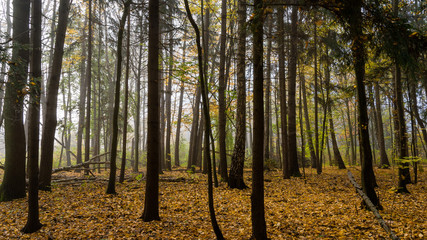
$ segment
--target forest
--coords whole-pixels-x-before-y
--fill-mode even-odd
[[[0,239],[401,239],[425,239],[427,235],[426,187],[427,145],[427,2],[414,0],[116,0],[1,0],[0,8]]]

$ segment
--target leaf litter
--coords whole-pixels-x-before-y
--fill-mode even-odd
[[[181,181],[159,181],[160,221],[143,222],[141,218],[143,207],[145,181],[139,181],[133,176],[122,184],[116,183],[117,195],[105,195],[106,181],[83,181],[77,184],[54,184],[51,193],[40,191],[40,220],[45,227],[33,234],[24,234],[19,231],[26,224],[27,212],[27,201],[23,199],[0,203],[0,239],[182,239],[215,239],[210,221],[207,203],[207,176],[199,173],[188,173],[184,171],[165,172],[160,179],[177,179]],[[307,169],[306,180],[299,178],[283,180],[280,171],[270,171],[265,173],[265,214],[268,236],[272,239],[388,239],[387,234],[380,226],[371,212],[361,209],[361,200],[346,177],[346,171],[327,167],[321,175],[317,175],[314,170]],[[426,204],[427,194],[425,183],[426,172],[419,173],[419,180],[417,184],[407,186],[412,194],[395,194],[392,190],[396,183],[396,170],[375,169],[378,184],[377,193],[384,208],[380,214],[401,239],[426,239],[427,224],[427,208]],[[214,188],[215,209],[218,222],[226,239],[250,239],[251,233],[250,188],[245,190],[229,189],[223,181],[218,188]],[[360,172],[357,167],[351,170],[360,184]],[[245,170],[245,182],[250,186],[250,172]],[[97,175],[97,179],[107,178],[105,174]]]

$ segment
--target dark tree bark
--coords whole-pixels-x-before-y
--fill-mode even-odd
[[[291,22],[291,36],[289,68],[289,73],[288,84],[289,88],[288,93],[289,93],[288,106],[288,138],[289,164],[290,176],[299,177],[301,176],[298,165],[297,143],[296,134],[297,130],[296,129],[296,71],[298,54],[297,49],[297,32],[298,10],[299,9],[295,6],[292,7]]]
[[[267,45],[266,64],[265,87],[265,100],[264,104],[265,108],[264,119],[264,161],[269,161],[271,157],[270,154],[270,148],[272,147],[270,144],[270,139],[272,138],[271,133],[271,76],[271,61],[272,39],[272,20],[270,16],[266,16],[267,28]],[[266,168],[269,166],[265,164]]]
[[[140,131],[141,115],[140,117],[141,111],[141,93],[142,89],[141,88],[142,56],[142,44],[139,44],[139,51],[138,65],[136,83],[136,105],[135,128],[135,159],[133,167],[133,172],[138,172],[139,159],[141,147],[140,140]],[[140,37],[139,35],[140,42],[143,42],[143,36],[142,17],[138,15],[139,19],[139,21]],[[144,111],[143,111],[143,117],[144,115]],[[141,142],[144,144],[144,141]],[[144,130],[144,126],[143,124],[143,128]],[[144,117],[141,118],[144,119]]]
[[[331,104],[328,105],[330,115],[329,118],[329,125],[332,143],[333,150],[335,162],[338,164],[338,168],[341,169],[346,169],[345,165],[339,150],[335,134],[333,119]]]
[[[196,35],[196,40],[198,56],[199,79],[202,97],[203,99],[203,113],[205,120],[205,149],[204,153],[207,157],[208,173],[208,202],[211,221],[216,237],[220,240],[224,239],[216,219],[215,214],[213,199],[212,174],[212,169],[210,155],[209,136],[213,134],[211,134],[210,120],[209,109],[209,105],[207,93],[207,87],[204,76],[202,53],[202,49],[200,41],[200,32],[198,27],[193,18],[188,4],[188,0],[184,0],[186,12],[189,20],[195,31]]]
[[[28,203],[28,212],[27,223],[21,231],[25,233],[32,233],[38,231],[42,226],[39,219],[38,188],[38,170],[39,148],[39,133],[40,111],[40,105],[41,75],[42,75],[41,68],[41,45],[42,5],[41,0],[33,0],[32,5],[32,14],[31,18],[32,22],[32,29],[31,33],[32,41],[31,76],[30,85],[30,98],[28,114],[29,114],[28,137],[28,170],[29,174]]]
[[[126,52],[126,59],[125,82],[124,96],[125,95],[123,106],[124,105],[123,119],[124,123],[123,124],[122,155],[120,172],[119,181],[121,183],[123,183],[124,179],[126,163],[127,136],[128,118],[128,109],[129,87],[129,81],[130,59],[130,13],[127,13],[128,21],[127,27]],[[129,7],[128,9],[124,9],[130,11]]]
[[[24,91],[28,75],[28,71],[29,53],[28,49],[29,39],[29,18],[30,0],[13,0],[13,14],[12,59],[9,72],[5,95],[4,104],[5,154],[5,161],[3,181],[0,187],[0,201],[10,201],[14,199],[26,197],[25,188],[25,171],[26,149],[26,142],[23,121],[23,102],[26,93]]]
[[[246,120],[246,90],[245,65],[246,43],[246,0],[239,0],[238,3],[238,38],[237,61],[237,102],[236,125],[236,133],[234,149],[231,161],[230,172],[228,182],[229,187],[232,188],[242,189],[247,188],[246,184],[244,183],[243,174],[245,155]]]
[[[375,90],[375,108],[377,119],[377,126],[376,131],[377,129],[377,135],[378,143],[380,151],[380,168],[389,168],[390,164],[387,156],[384,137],[383,125],[382,116],[381,104],[380,93],[379,84],[377,81],[374,86]]]
[[[45,102],[46,107],[42,132],[40,165],[39,182],[39,189],[51,191],[51,181],[53,158],[55,131],[57,124],[57,107],[59,83],[62,69],[62,61],[63,57],[65,36],[67,27],[69,10],[70,8],[70,0],[60,0],[58,23],[56,32],[55,47],[52,63],[52,68],[48,82],[47,90],[46,103]]]
[[[200,86],[198,86],[196,92],[193,107],[193,114],[192,125],[190,135],[190,141],[188,157],[188,162],[187,169],[192,169],[194,172],[194,164],[197,157],[197,145],[199,124],[199,111],[201,95],[200,92]]]
[[[122,70],[122,56],[123,34],[127,16],[129,13],[129,9],[131,1],[129,0],[124,3],[124,8],[119,27],[117,46],[117,71],[115,87],[115,96],[113,116],[112,137],[111,141],[110,160],[110,171],[108,185],[106,193],[109,194],[116,194],[115,188],[116,174],[116,159],[117,155],[118,135],[118,119],[120,104],[120,83]],[[147,175],[149,174],[147,170]],[[125,149],[122,150],[125,151]]]
[[[302,73],[300,78],[302,87],[303,103],[304,107],[304,114],[306,130],[305,130],[307,138],[307,143],[308,143],[311,161],[311,165],[313,168],[313,163],[317,163],[316,153],[315,150],[312,139],[312,133],[310,125],[310,120],[308,110],[306,87],[304,74]]]
[[[349,100],[346,100],[346,109],[348,126],[349,130],[350,146],[351,157],[351,161],[350,161],[352,165],[355,165],[356,163],[356,153],[354,140],[353,133],[353,126],[351,120],[349,104]]]
[[[160,220],[159,213],[159,180],[160,146],[160,118],[159,73],[159,17],[159,0],[149,0],[149,7],[148,5],[149,15],[148,66],[148,112],[147,147],[147,175],[145,196],[144,211],[141,218],[146,222],[156,220]]]
[[[314,107],[315,117],[314,124],[315,142],[314,146],[315,150],[315,157],[311,159],[312,161],[312,168],[316,168],[319,172],[319,167],[322,163],[320,161],[319,139],[318,115],[318,77],[317,72],[318,74],[317,53],[317,26],[315,22],[314,27]],[[309,121],[308,117],[306,121]],[[316,17],[314,19],[316,22]],[[321,165],[320,167],[320,172],[321,170]]]
[[[397,192],[400,193],[409,193],[409,192],[406,186],[407,184],[411,183],[410,173],[409,168],[409,163],[405,160],[409,156],[408,147],[408,138],[406,129],[406,125],[404,117],[404,110],[403,99],[401,78],[401,74],[400,67],[396,63],[395,68],[394,84],[395,106],[395,111],[397,114],[397,119],[394,120],[397,121],[397,143],[398,161],[397,159],[398,167],[398,176],[399,174],[398,188]]]
[[[356,80],[356,86],[358,101],[358,126],[359,134],[360,152],[362,167],[361,171],[362,187],[364,192],[375,206],[381,209],[379,199],[373,187],[376,185],[375,176],[373,172],[371,147],[369,139],[367,105],[366,101],[365,82],[365,50],[362,27],[362,0],[352,0],[347,3],[345,7],[348,11],[346,17],[349,24],[350,35],[352,40],[352,54]]]
[[[254,0],[254,12],[251,29],[253,34],[253,72],[254,76],[253,97],[253,148],[252,181],[251,206],[252,238],[259,240],[268,238],[267,237],[264,204],[264,178],[263,174],[264,166],[264,156],[263,152],[264,142],[264,117],[263,94],[263,83],[264,79],[263,74],[263,35],[264,11],[263,0]]]
[[[226,51],[226,35],[227,13],[227,0],[221,0],[221,24],[220,47],[220,58],[219,75],[218,98],[219,109],[218,124],[219,139],[220,167],[219,171],[222,181],[228,182],[227,167],[226,142],[226,99],[225,95],[226,85],[225,75]]]
[[[285,65],[285,61],[284,38],[284,12],[283,8],[278,8],[278,24],[279,32],[280,36],[278,36],[278,54],[279,68],[280,100],[280,104],[281,112],[280,110],[281,120],[282,147],[283,158],[283,162],[282,166],[283,170],[283,179],[290,179],[289,161],[288,152],[288,144],[287,121],[287,115],[286,92],[286,88]]]

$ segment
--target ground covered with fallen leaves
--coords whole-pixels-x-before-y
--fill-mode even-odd
[[[27,204],[25,199],[0,203],[0,239],[89,239],[215,239],[210,221],[207,204],[207,176],[199,173],[191,174],[181,170],[169,172],[161,175],[160,188],[160,221],[144,222],[140,218],[143,208],[145,181],[133,176],[122,184],[117,184],[117,195],[105,195],[107,182],[101,178],[107,178],[104,174],[97,176],[97,180],[59,182],[54,184],[52,192],[40,192],[40,220],[45,226],[34,234],[21,234],[20,229],[26,224]],[[270,171],[265,173],[265,205],[268,236],[272,239],[383,239],[388,237],[371,212],[361,209],[361,201],[347,177],[347,170],[338,170],[334,168],[327,168],[320,176],[310,169],[306,169],[306,178],[293,178],[289,180],[282,179],[280,171]],[[384,209],[380,213],[385,220],[402,239],[427,239],[427,210],[426,172],[420,173],[418,184],[407,186],[411,194],[394,194],[393,189],[397,182],[396,169],[390,170],[375,169],[379,187],[377,191]],[[251,235],[250,189],[242,190],[229,189],[225,183],[221,183],[219,187],[214,189],[217,220],[226,239],[249,239]],[[352,173],[360,184],[360,171],[356,168],[351,168]],[[250,187],[250,172],[245,171],[246,182]],[[60,176],[71,178],[70,173]]]

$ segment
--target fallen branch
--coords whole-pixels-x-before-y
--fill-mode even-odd
[[[88,165],[93,164],[109,164],[109,162],[92,162],[88,161],[90,162],[86,162],[75,165],[63,167],[52,170],[52,174],[55,173],[59,172],[64,171],[76,170]],[[89,169],[84,169],[87,170]]]
[[[399,238],[390,228],[383,219],[376,208],[365,193],[362,190],[362,189],[357,183],[354,178],[354,177],[350,171],[348,171],[348,178],[355,188],[357,192],[362,198],[366,204],[373,213],[377,219],[383,229],[388,233],[390,238],[394,240],[398,240]]]

